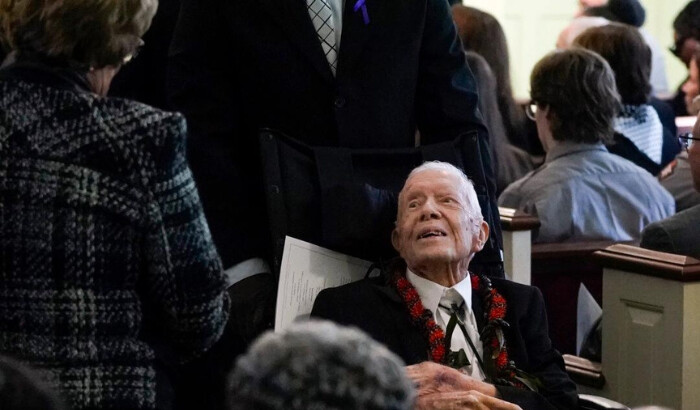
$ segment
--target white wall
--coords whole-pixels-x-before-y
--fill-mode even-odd
[[[553,50],[558,34],[568,24],[578,8],[578,2],[574,0],[463,0],[464,4],[482,9],[496,16],[503,26],[508,40],[511,60],[511,72],[514,91],[517,98],[527,98],[529,94],[529,75],[536,62],[548,52]],[[673,45],[672,21],[688,0],[641,0],[647,12],[647,16],[644,28],[654,36],[661,47],[666,50],[666,65],[669,87],[673,91],[686,75],[686,69],[667,49]]]

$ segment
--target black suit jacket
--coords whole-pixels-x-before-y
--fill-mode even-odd
[[[370,23],[364,23],[361,13],[353,11],[354,0],[345,1],[337,77],[332,76],[303,0],[183,0],[170,54],[169,92],[173,106],[185,114],[190,128],[189,157],[215,241],[226,266],[255,256],[264,256],[269,249],[257,134],[261,127],[273,128],[313,145],[373,148],[411,147],[415,145],[415,129],[419,127],[423,144],[451,139],[477,129],[483,142],[481,155],[487,165],[486,172],[493,188],[486,132],[477,109],[476,85],[468,68],[445,0],[366,0]]]
[[[510,359],[515,361],[517,367],[540,378],[545,387],[538,393],[497,385],[498,392],[504,400],[517,404],[525,410],[558,409],[577,409],[576,387],[565,372],[562,357],[552,346],[549,338],[545,308],[541,292],[536,288],[519,284],[502,279],[492,279],[493,285],[507,300],[506,320],[510,325],[505,334]],[[418,329],[412,325],[407,309],[394,289],[381,283],[376,279],[368,279],[339,287],[323,290],[316,299],[311,316],[332,320],[341,324],[359,327],[375,339],[387,345],[389,349],[398,355],[409,365],[429,360],[427,342]],[[484,325],[482,302],[477,294],[473,293],[472,305],[480,332]]]

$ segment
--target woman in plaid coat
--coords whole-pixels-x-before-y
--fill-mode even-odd
[[[13,51],[14,62],[0,70],[0,351],[38,368],[44,377],[74,409],[94,408],[143,409],[161,408],[162,398],[156,394],[156,363],[179,363],[198,356],[218,340],[226,323],[229,303],[220,264],[185,157],[185,123],[182,116],[126,100],[104,98],[114,73],[134,55],[157,7],[157,0],[0,0],[0,25]]]

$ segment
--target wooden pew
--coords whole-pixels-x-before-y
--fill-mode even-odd
[[[604,267],[603,286],[603,334],[602,359],[611,398],[633,406],[651,403],[679,410],[700,409],[700,261],[689,257],[651,251],[632,246],[617,244],[595,253],[594,257]]]
[[[602,305],[602,267],[592,258],[595,252],[606,248],[615,242],[609,241],[596,241],[590,242],[536,244],[532,245],[532,284],[542,291],[545,301],[549,321],[550,337],[555,347],[563,353],[576,354],[577,297],[580,284],[583,283],[598,303]]]
[[[503,235],[504,258],[504,267],[507,278],[515,282],[531,285],[531,232],[540,226],[540,222],[538,218],[514,209],[499,207],[501,227]]]

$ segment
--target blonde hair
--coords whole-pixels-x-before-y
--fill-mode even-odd
[[[85,68],[93,67],[118,66],[125,57],[134,52],[140,42],[140,38],[147,30],[158,6],[158,0],[0,0],[0,31],[10,49],[17,52],[18,58],[29,55],[58,60]]]

